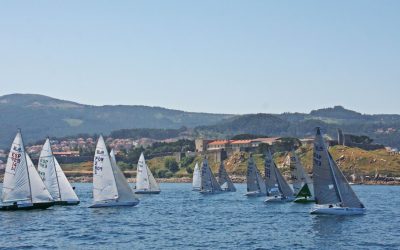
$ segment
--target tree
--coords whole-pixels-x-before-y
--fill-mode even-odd
[[[247,134],[239,134],[234,136],[230,139],[233,140],[246,140],[251,139],[264,138],[268,138],[268,136],[263,135]]]
[[[299,139],[290,137],[283,137],[272,146],[274,152],[280,152],[289,151],[296,148],[300,147],[302,145]]]
[[[269,144],[265,143],[261,143],[261,145],[260,143],[257,149],[258,153],[263,154],[265,154],[271,146]]]
[[[179,166],[175,159],[170,157],[169,157],[165,159],[164,164],[165,168],[172,172],[173,173],[174,173],[178,171],[179,171]]]
[[[158,178],[169,178],[173,176],[173,175],[169,170],[165,169],[159,169],[155,171],[155,176]]]
[[[195,157],[191,156],[187,157],[183,157],[181,160],[181,167],[184,168],[190,165],[194,161]]]
[[[194,171],[193,168],[192,168],[189,166],[186,167],[186,172],[189,174],[193,174]]]

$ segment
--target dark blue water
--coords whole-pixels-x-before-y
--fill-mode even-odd
[[[0,212],[0,248],[13,248],[17,247],[32,248],[68,248],[111,249],[115,248],[156,249],[277,249],[281,248],[298,249],[400,249],[400,186],[353,186],[368,210],[367,215],[347,217],[309,215],[312,204],[307,205],[291,203],[281,204],[263,204],[263,198],[248,198],[243,196],[245,185],[236,185],[239,192],[205,196],[191,191],[191,184],[161,184],[162,191],[161,195],[142,196],[140,206],[129,208],[106,208],[92,209],[86,208],[91,202],[91,184],[76,184],[78,195],[82,201],[79,206],[65,207],[56,207],[46,210],[9,212]]]

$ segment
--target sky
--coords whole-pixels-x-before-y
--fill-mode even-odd
[[[341,1],[275,1],[195,0],[95,1],[40,1],[0,0],[0,95],[15,93],[35,93],[86,104],[99,105],[112,105],[116,104],[157,106],[188,111],[237,114],[254,113],[308,112],[315,109],[339,105],[364,113],[400,113],[400,1],[351,0]]]

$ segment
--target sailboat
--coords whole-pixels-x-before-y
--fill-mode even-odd
[[[247,192],[245,196],[255,197],[256,196],[264,196],[267,194],[266,189],[266,185],[257,167],[254,162],[252,155],[250,155],[248,162],[247,173],[246,177],[247,187]]]
[[[236,192],[236,189],[228,174],[227,173],[223,163],[222,161],[219,168],[218,177],[218,182],[222,190],[222,191],[231,192]]]
[[[29,156],[25,152],[22,136],[19,130],[12,144],[8,158],[5,171],[2,192],[2,203],[0,206],[0,210],[20,210],[41,209],[45,209],[54,205],[54,202],[49,192],[46,188]]]
[[[293,191],[280,172],[273,160],[272,155],[270,151],[266,154],[265,163],[265,171],[267,190],[267,198],[264,202],[286,202],[294,200]]]
[[[213,174],[208,164],[208,160],[204,159],[202,163],[201,172],[201,184],[200,193],[205,194],[211,194],[220,193],[222,190],[219,184]]]
[[[139,201],[135,194],[134,194],[127,181],[113,159],[113,155],[109,156],[103,137],[100,135],[96,148],[93,167],[93,192],[94,204],[89,207],[92,208],[122,206],[133,206],[138,205]]]
[[[54,200],[56,205],[76,205],[80,203],[79,199],[73,189],[61,168],[58,162],[54,156],[51,149],[51,145],[49,139],[46,139],[40,154],[38,167],[38,171],[41,178]]]
[[[145,162],[145,159],[143,153],[140,156],[137,167],[136,189],[134,193],[141,194],[159,194],[161,191],[159,186],[151,172],[149,168]]]
[[[311,212],[311,214],[322,214],[345,215],[353,215],[365,213],[366,209],[352,189],[345,177],[334,161],[328,150],[321,133],[320,128],[318,128],[314,142],[313,165],[313,174],[316,206]]]
[[[196,162],[193,173],[192,188],[193,191],[200,191],[201,187],[201,171],[199,166],[197,162]]]
[[[293,184],[294,196],[296,197],[295,202],[300,203],[315,202],[313,195],[313,188],[311,179],[306,172],[294,150],[292,150],[288,155],[289,166],[291,171],[291,177]]]

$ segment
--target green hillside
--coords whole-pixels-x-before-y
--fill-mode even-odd
[[[391,177],[396,177],[400,176],[400,154],[390,154],[384,150],[366,151],[358,148],[354,148],[339,146],[330,147],[330,152],[346,176],[353,174],[353,168],[358,175],[369,176],[373,176],[377,173]],[[175,159],[170,156],[164,156],[162,157],[157,157],[147,160],[148,165],[155,177],[162,178],[171,178],[192,177],[192,171],[196,162],[201,164],[202,157],[198,156],[190,160],[189,164],[185,164],[185,160],[176,163],[182,166],[175,172],[171,172],[165,165],[166,160]],[[244,178],[246,175],[249,153],[243,152],[237,152],[224,161],[227,172],[232,176]],[[312,146],[303,146],[296,151],[303,165],[310,174],[312,171]],[[61,167],[69,173],[76,175],[80,172],[86,174],[91,174],[91,161],[85,163],[64,165]],[[286,155],[286,152],[274,153],[274,159],[281,171],[288,174],[289,168],[281,168]],[[264,156],[261,154],[252,154],[255,162],[261,173],[264,174]],[[133,162],[133,168],[124,168],[127,164],[119,161],[118,165],[127,171],[127,173],[135,173],[136,166]],[[214,173],[218,172],[219,163],[210,160],[209,165]],[[136,175],[127,175],[133,177]]]
[[[282,136],[303,138],[304,137],[313,137],[315,133],[314,128],[321,127],[324,133],[328,134],[332,138],[337,138],[337,128],[342,129],[345,133],[357,135],[365,135],[373,139],[375,143],[381,144],[394,147],[400,147],[400,115],[364,115],[351,110],[347,110],[340,106],[335,106],[334,108],[330,108],[311,111],[310,114],[292,113],[287,113],[274,115],[270,114],[255,114],[238,116],[225,120],[213,125],[201,126],[196,128],[196,132],[203,137],[214,137],[221,138],[230,137],[237,134],[262,134],[272,136]]]
[[[387,114],[371,115],[363,114],[346,109],[340,106],[315,110],[308,113],[258,114],[234,115],[198,113],[167,109],[158,107],[117,105],[113,106],[92,106],[56,99],[41,95],[21,94],[14,94],[0,97],[0,148],[8,148],[15,134],[17,127],[22,129],[26,143],[43,139],[47,136],[54,137],[74,136],[80,134],[108,134],[114,131],[112,135],[117,136],[131,136],[135,138],[150,136],[164,139],[175,136],[181,132],[174,130],[186,127],[193,137],[224,138],[231,137],[237,134],[259,134],[273,136],[298,137],[298,138],[314,136],[314,128],[318,126],[332,138],[336,138],[336,131],[339,127],[346,133],[358,135],[365,135],[373,139],[377,143],[400,148],[400,115],[391,115]],[[149,131],[145,129],[162,129],[165,131]]]
[[[91,133],[89,134],[102,133],[107,134],[113,131],[121,129],[146,128],[165,129],[178,129],[182,127],[195,127],[201,125],[205,125],[214,124],[226,118],[232,117],[231,115],[199,113],[187,112],[156,107],[140,106],[126,106],[122,105],[110,106],[92,106],[56,99],[41,95],[21,94],[13,94],[0,97],[0,148],[8,148],[18,128],[22,129],[24,137],[26,143],[36,141],[49,136],[61,137],[83,133]]]

